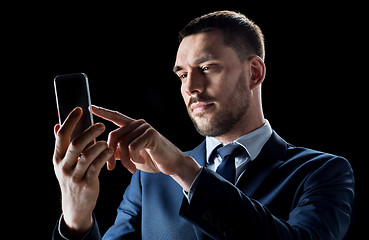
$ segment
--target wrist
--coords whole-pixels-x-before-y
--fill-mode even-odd
[[[87,219],[82,221],[78,219],[69,219],[63,212],[62,216],[62,220],[64,223],[64,232],[67,232],[68,236],[74,239],[74,238],[78,239],[83,237],[91,228],[93,225],[93,219],[92,215],[88,218]]]
[[[201,166],[191,157],[187,155],[186,154],[185,158],[177,168],[177,172],[171,175],[170,175],[183,189],[184,191],[188,192],[192,184],[196,178],[201,169]]]

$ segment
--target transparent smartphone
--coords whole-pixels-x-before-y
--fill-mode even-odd
[[[77,107],[81,107],[83,111],[83,115],[77,124],[71,136],[71,140],[72,140],[93,124],[93,116],[91,110],[91,103],[88,79],[87,75],[83,73],[77,73],[73,74],[58,75],[54,79],[54,84],[57,106],[59,119],[59,123],[62,124],[66,118],[73,109]]]

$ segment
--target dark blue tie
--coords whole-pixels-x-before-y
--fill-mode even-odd
[[[221,156],[222,160],[221,164],[218,167],[216,171],[219,174],[227,180],[231,182],[231,183],[235,183],[236,172],[235,161],[235,157],[241,154],[241,152],[245,150],[244,149],[243,147],[237,144],[230,144],[225,146],[218,149],[217,151],[220,156]]]

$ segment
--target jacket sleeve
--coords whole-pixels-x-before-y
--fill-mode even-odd
[[[190,204],[186,198],[181,205],[180,215],[185,218],[201,230],[214,239],[239,239],[247,237],[253,239],[343,239],[350,222],[351,204],[353,197],[354,179],[351,167],[344,158],[334,157],[312,172],[301,185],[302,192],[297,200],[297,204],[291,208],[288,219],[278,219],[261,203],[247,196],[237,188],[212,171],[205,168],[198,177],[195,189]]]
[[[141,172],[137,171],[136,173],[132,175],[131,183],[127,188],[123,196],[123,200],[117,210],[117,216],[114,225],[108,229],[103,238],[104,239],[141,239],[141,220],[142,198],[141,183],[140,178]]]
[[[61,215],[57,224],[54,229],[52,239],[55,240],[68,240],[69,238],[67,235],[65,228],[65,224],[63,219],[63,215]],[[83,240],[99,240],[102,238],[101,237],[98,226],[96,220],[94,213],[93,216],[94,223],[92,227],[85,235],[82,239]]]

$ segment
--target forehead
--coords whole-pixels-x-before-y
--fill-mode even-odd
[[[178,49],[177,54],[175,66],[180,67],[193,64],[200,58],[220,58],[227,54],[231,54],[235,52],[229,47],[223,44],[224,40],[223,34],[221,30],[213,30],[207,32],[199,33],[188,36],[183,39]]]

